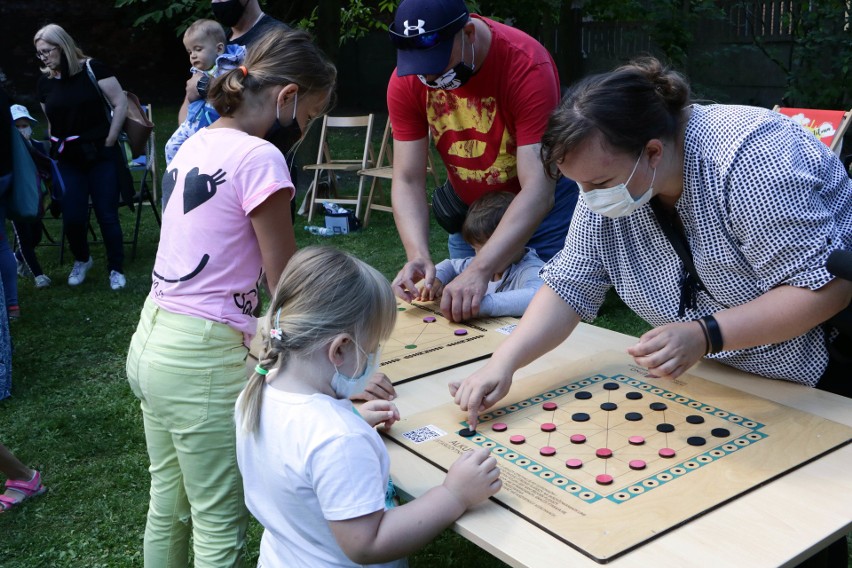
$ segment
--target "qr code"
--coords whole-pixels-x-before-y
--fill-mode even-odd
[[[506,335],[510,335],[514,330],[517,326],[517,324],[510,324],[506,325],[496,329],[495,331],[502,334]]]
[[[407,439],[416,444],[420,444],[445,435],[447,433],[432,425],[428,425],[414,430],[403,433],[402,436]]]

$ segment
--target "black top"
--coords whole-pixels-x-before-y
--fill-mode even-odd
[[[228,36],[228,45],[241,45],[248,47],[253,44],[266,32],[271,29],[278,27],[282,27],[289,30],[290,26],[264,13],[260,19],[249,31],[235,39],[229,39],[233,32],[229,29]]]
[[[84,65],[80,72],[72,76],[59,78],[40,77],[37,87],[39,101],[44,104],[52,136],[62,139],[72,136],[77,136],[86,141],[102,141],[109,135],[110,125],[106,112],[106,104],[100,90],[91,80]],[[106,64],[91,59],[91,67],[96,79],[101,80],[115,75]]]

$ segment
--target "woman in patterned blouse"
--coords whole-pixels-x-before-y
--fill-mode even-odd
[[[564,248],[541,270],[545,283],[531,303],[521,323],[483,369],[449,388],[474,425],[477,413],[497,403],[508,391],[514,372],[561,343],[581,320],[594,320],[607,290],[613,286],[627,305],[654,327],[627,350],[637,363],[662,377],[678,377],[704,356],[761,376],[791,381],[852,396],[852,381],[841,375],[841,360],[852,352],[849,339],[825,322],[851,304],[852,283],[834,278],[825,268],[826,258],[834,249],[852,249],[852,183],[838,158],[810,133],[779,113],[748,106],[692,104],[686,79],[647,57],[607,73],[589,78],[572,88],[552,117],[542,142],[544,163],[579,183],[582,191]],[[676,253],[672,241],[683,243],[681,254]],[[661,227],[670,223],[669,237]]]

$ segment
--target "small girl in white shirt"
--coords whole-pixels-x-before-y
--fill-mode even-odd
[[[238,464],[243,477],[247,507],[265,528],[261,543],[258,567],[372,566],[407,566],[404,557],[428,543],[472,506],[495,494],[502,486],[495,460],[485,449],[463,454],[450,469],[443,484],[404,506],[388,508],[386,493],[389,477],[389,456],[374,426],[388,427],[400,418],[394,403],[383,400],[366,401],[357,412],[348,397],[361,392],[379,364],[380,343],[389,337],[396,320],[396,302],[387,280],[373,268],[346,253],[327,247],[309,247],[294,254],[283,273],[266,318],[265,350],[236,407]]]

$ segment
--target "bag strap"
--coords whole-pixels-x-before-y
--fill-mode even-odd
[[[104,94],[90,65],[91,59],[87,59],[85,62],[85,67],[89,78],[103,100],[105,107],[105,112],[108,124],[112,119],[112,106]]]
[[[695,309],[697,305],[697,292],[702,291],[715,301],[721,305],[709,292],[701,280],[694,263],[687,239],[676,215],[667,211],[656,196],[650,200],[650,204],[656,218],[663,232],[682,262],[686,272],[681,279],[681,294],[678,312],[678,318],[684,318],[686,309]]]

